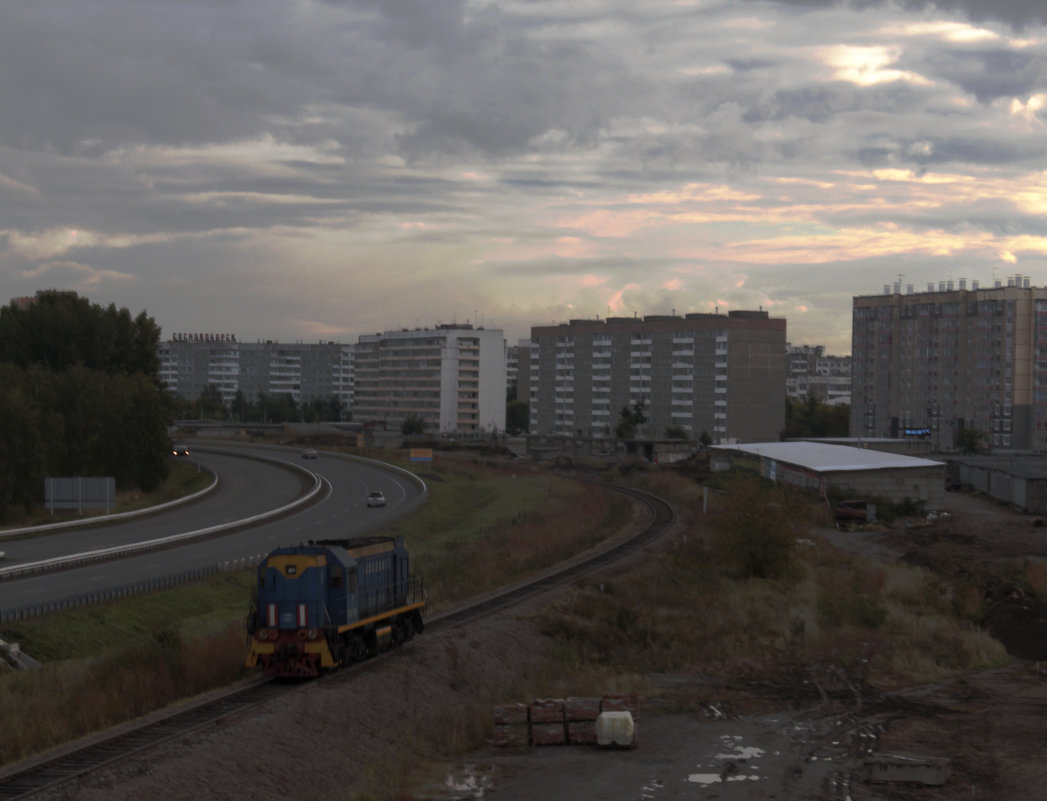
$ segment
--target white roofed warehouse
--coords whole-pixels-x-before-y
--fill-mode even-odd
[[[897,503],[909,500],[922,503],[927,510],[941,509],[945,501],[946,463],[864,448],[830,444],[796,441],[715,446],[710,449],[724,468],[728,466],[751,470],[768,479],[797,486],[822,495],[831,490],[856,497],[879,498]]]

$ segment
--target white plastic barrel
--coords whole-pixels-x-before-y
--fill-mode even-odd
[[[633,747],[635,740],[635,727],[631,712],[627,711],[606,711],[600,713],[596,721],[596,728],[597,744],[602,747]]]

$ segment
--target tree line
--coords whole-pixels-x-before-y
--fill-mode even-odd
[[[44,501],[44,478],[64,476],[114,476],[118,489],[153,490],[162,484],[168,473],[170,402],[158,377],[160,329],[144,311],[133,318],[128,310],[94,305],[74,292],[47,290],[24,302],[14,301],[0,309],[0,520],[4,523],[12,509],[21,506],[29,513]]]
[[[220,389],[210,383],[195,400],[172,396],[171,401],[175,420],[202,420],[226,422],[292,423],[297,422],[311,423],[329,421],[349,421],[351,417],[338,397],[315,398],[303,403],[298,403],[291,394],[283,393],[270,394],[259,393],[255,400],[249,400],[241,390],[237,390],[230,403],[226,404]]]

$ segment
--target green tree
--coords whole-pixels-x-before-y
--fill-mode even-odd
[[[329,421],[340,421],[343,412],[341,402],[337,397],[333,395],[327,398],[314,398],[302,406],[301,412],[303,420],[311,423]]]
[[[34,400],[33,384],[26,371],[12,364],[0,364],[0,383],[5,388],[0,394],[0,457],[0,523],[5,523],[12,508],[19,506],[29,511],[42,500],[47,455],[44,438],[48,434],[41,407]]]
[[[786,398],[786,425],[782,434],[782,438],[819,437],[845,437],[849,435],[850,415],[850,408],[849,404],[828,405],[813,395],[802,399]]]
[[[407,436],[420,435],[424,433],[425,426],[425,422],[419,415],[410,415],[405,419],[401,425],[401,434]]]
[[[746,476],[730,482],[712,517],[714,539],[733,574],[742,578],[775,578],[784,575],[791,568],[796,540],[803,535],[805,522],[809,516],[804,501],[795,493],[754,476]]]
[[[238,389],[235,394],[231,402],[230,409],[231,419],[241,422],[255,420],[257,411],[246,398],[241,390]]]
[[[699,437],[699,441],[703,447],[707,447],[712,444],[712,438],[707,430],[703,429]]]
[[[279,393],[271,395],[260,393],[258,401],[262,422],[277,423],[298,422],[301,416],[298,406],[292,394],[287,393]]]
[[[971,427],[965,427],[957,434],[957,446],[962,452],[970,454],[978,454],[985,453],[987,449],[986,445],[988,441],[988,434],[984,431]]]
[[[620,412],[619,422],[616,427],[615,431],[617,439],[631,439],[636,438],[639,428],[648,421],[645,413],[645,399],[640,398],[631,409],[627,406],[623,407]]]
[[[42,500],[44,476],[115,476],[119,488],[153,489],[167,476],[169,443],[167,435],[173,404],[158,378],[160,330],[144,311],[135,318],[125,309],[98,306],[72,292],[45,291],[25,304],[12,303],[0,309],[0,363],[6,418],[28,428],[20,435],[5,423],[0,438],[4,448],[0,478],[0,515],[5,515],[13,502],[29,507]]]
[[[225,404],[223,397],[219,388],[213,384],[208,384],[201,393],[196,402],[198,410],[199,419],[223,421],[229,418],[229,411]]]
[[[144,311],[132,319],[129,312],[112,304],[105,309],[70,291],[49,290],[38,292],[30,304],[20,305],[13,302],[0,310],[0,362],[10,362],[24,368],[32,364],[42,364],[52,371],[60,372],[76,364],[108,373],[143,373],[155,379],[159,371],[159,354],[160,330]]]
[[[683,426],[677,424],[677,425],[666,426],[664,434],[667,439],[671,439],[688,440],[689,438],[687,431]]]
[[[506,430],[509,435],[514,436],[528,431],[529,425],[529,404],[518,400],[513,399],[509,401],[506,411]]]

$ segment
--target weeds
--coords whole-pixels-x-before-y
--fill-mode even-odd
[[[542,630],[556,639],[561,672],[572,675],[598,672],[612,665],[619,672],[734,672],[742,666],[770,672],[789,664],[836,664],[859,669],[865,681],[885,688],[914,680],[931,680],[967,670],[1002,665],[1009,659],[1002,645],[970,623],[985,611],[971,581],[944,579],[921,569],[904,565],[886,565],[838,552],[823,541],[797,552],[792,543],[763,541],[796,530],[788,521],[803,521],[818,513],[813,503],[805,511],[797,501],[745,480],[741,490],[728,483],[729,496],[710,536],[697,516],[670,554],[611,582],[582,584],[570,595],[549,605],[539,617]]]

